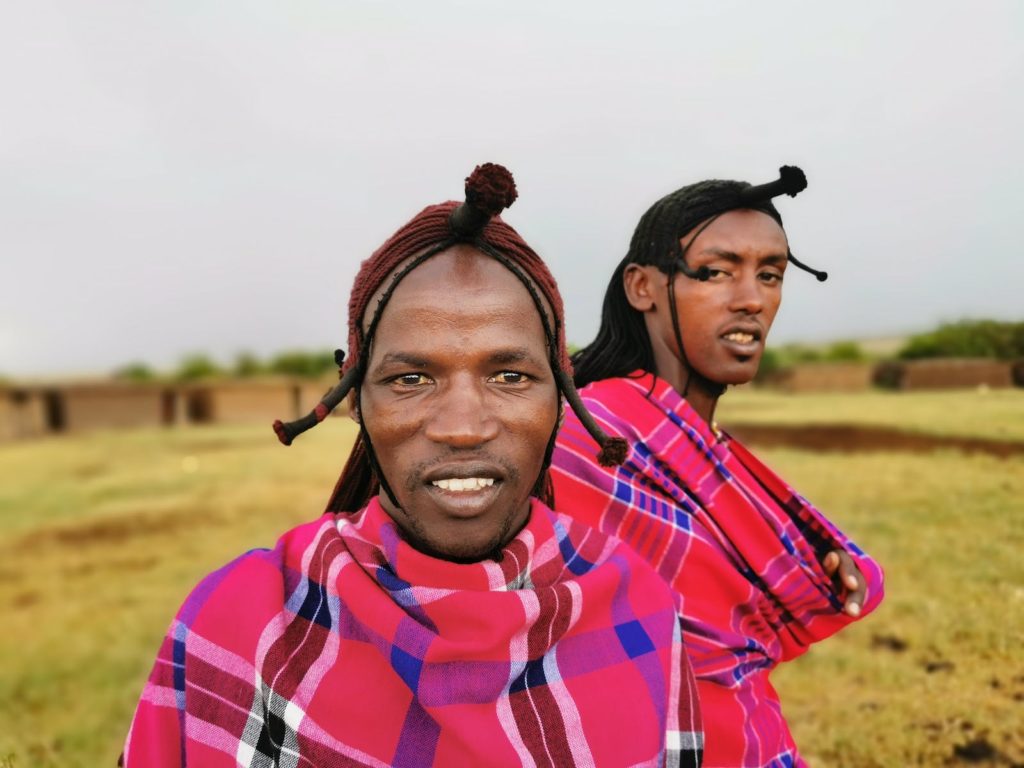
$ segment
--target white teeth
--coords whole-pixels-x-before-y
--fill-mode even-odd
[[[432,481],[433,485],[442,489],[455,492],[473,491],[492,486],[494,482],[494,478],[456,478],[444,479]]]
[[[725,336],[726,339],[732,341],[739,343],[750,343],[754,341],[754,337],[752,334],[740,332],[733,332]]]

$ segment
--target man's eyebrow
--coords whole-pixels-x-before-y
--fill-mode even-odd
[[[512,364],[524,362],[528,362],[537,365],[541,364],[528,348],[524,347],[509,348],[496,350],[487,358],[492,363],[501,365],[504,364]]]
[[[489,364],[504,365],[527,362],[536,365],[541,365],[541,361],[526,347],[510,347],[493,350],[487,357]],[[423,355],[412,352],[393,351],[385,353],[375,367],[380,368],[387,366],[401,366],[416,369],[423,369],[429,367],[431,360]]]
[[[701,255],[705,254],[726,260],[732,263],[739,263],[743,261],[743,257],[736,253],[728,250],[712,247],[700,250]],[[778,264],[787,261],[789,254],[772,254],[758,259],[758,264]]]
[[[424,368],[428,366],[429,362],[425,357],[412,353],[399,351],[397,352],[388,352],[384,354],[377,366],[378,368],[388,365],[398,365],[407,366],[413,368]]]

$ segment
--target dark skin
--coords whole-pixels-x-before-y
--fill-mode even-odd
[[[531,493],[541,472],[545,450],[559,416],[560,398],[548,359],[546,339],[538,311],[524,285],[501,264],[468,245],[457,245],[428,260],[405,277],[384,309],[373,340],[367,372],[360,391],[362,423],[370,436],[381,468],[400,504],[397,508],[382,491],[378,500],[411,545],[429,555],[457,562],[475,562],[491,556],[514,537],[529,520]]]
[[[669,277],[655,266],[629,264],[624,274],[624,290],[632,307],[643,314],[655,358],[656,374],[670,383],[708,424],[712,424],[717,402],[725,386],[748,383],[756,374],[769,330],[781,303],[783,279],[787,264],[788,244],[784,230],[769,216],[758,211],[743,209],[723,213],[701,232],[699,224],[681,238],[688,266],[694,270],[706,265],[712,274],[705,283],[677,273],[673,287],[684,352],[678,348],[668,301]],[[866,581],[849,554],[838,548],[825,555],[821,564],[840,592],[845,591],[844,610],[850,617],[859,615],[866,592]]]

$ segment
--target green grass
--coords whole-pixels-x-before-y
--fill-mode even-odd
[[[0,758],[20,768],[114,766],[134,707],[162,636],[180,602],[201,576],[251,547],[273,545],[279,533],[321,511],[343,463],[355,428],[347,419],[332,420],[286,449],[280,446],[268,428],[220,428],[108,433],[0,446],[0,598],[5,630],[0,636]]]
[[[882,564],[886,572],[886,598],[876,614],[812,649],[772,675],[798,743],[814,766],[866,766],[945,765],[956,747],[983,738],[1005,758],[984,765],[1024,763],[1024,559],[1024,459],[968,458],[953,452],[919,455],[894,454],[816,455],[792,451],[764,451],[762,455]],[[892,650],[902,640],[906,650]]]
[[[346,419],[331,420],[284,450],[266,427],[214,428],[105,433],[0,446],[0,602],[5,628],[0,640],[0,767],[32,768],[112,766],[163,633],[180,602],[200,577],[252,546],[271,546],[282,531],[319,513],[343,463],[355,427]],[[1024,762],[1024,565],[1024,460],[941,453],[930,455],[820,455],[778,449],[762,455],[886,566],[888,597],[878,613],[781,669],[774,677],[798,742],[816,766],[941,765],[957,746],[983,736],[1009,761]],[[961,416],[929,396],[933,429],[958,428]],[[837,406],[845,413],[878,416],[872,395]],[[928,413],[919,395],[903,396],[902,412]],[[976,423],[1003,418],[999,408],[982,412]],[[904,651],[889,650],[894,638],[907,643]],[[743,407],[747,392],[729,394]]]
[[[1024,441],[1024,389],[966,390],[908,393],[874,390],[854,395],[842,393],[788,393],[750,387],[744,387],[725,393],[716,412],[716,419],[727,427],[731,423],[799,425],[808,424],[851,424],[883,426],[933,434],[1015,441]]]

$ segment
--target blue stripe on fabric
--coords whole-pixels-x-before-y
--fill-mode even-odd
[[[396,645],[392,647],[390,660],[392,666],[413,693],[417,692],[424,661],[408,653]]]
[[[555,519],[553,525],[560,552],[568,570],[576,576],[584,575],[594,568],[594,564],[586,559],[577,551],[570,538],[567,530],[561,522]]]
[[[630,483],[616,476],[615,480],[614,497],[625,504],[631,504],[633,495]]]
[[[512,682],[510,686],[510,693],[516,693],[539,686],[548,684],[543,666],[544,658],[541,658],[528,661],[523,670]]]
[[[677,508],[674,508],[674,523],[677,528],[688,532],[692,530],[692,525],[690,516],[685,509],[681,510]]]
[[[412,588],[410,583],[400,578],[390,567],[386,562],[377,567],[375,573],[377,579],[380,584],[391,593],[399,593],[407,591]]]
[[[309,621],[320,625],[328,629],[332,627],[328,596],[325,588],[317,582],[307,578],[307,592],[302,604],[296,614]]]
[[[173,687],[176,692],[179,708],[183,708],[184,703],[183,699],[185,688],[186,640],[189,630],[182,622],[176,622],[174,630],[172,644]]]
[[[631,659],[651,652],[655,650],[653,643],[640,622],[635,619],[624,623],[615,625],[615,630],[620,642],[628,655]]]
[[[781,542],[789,555],[796,555],[796,548],[793,543],[789,535],[783,532],[780,532],[779,537]]]

